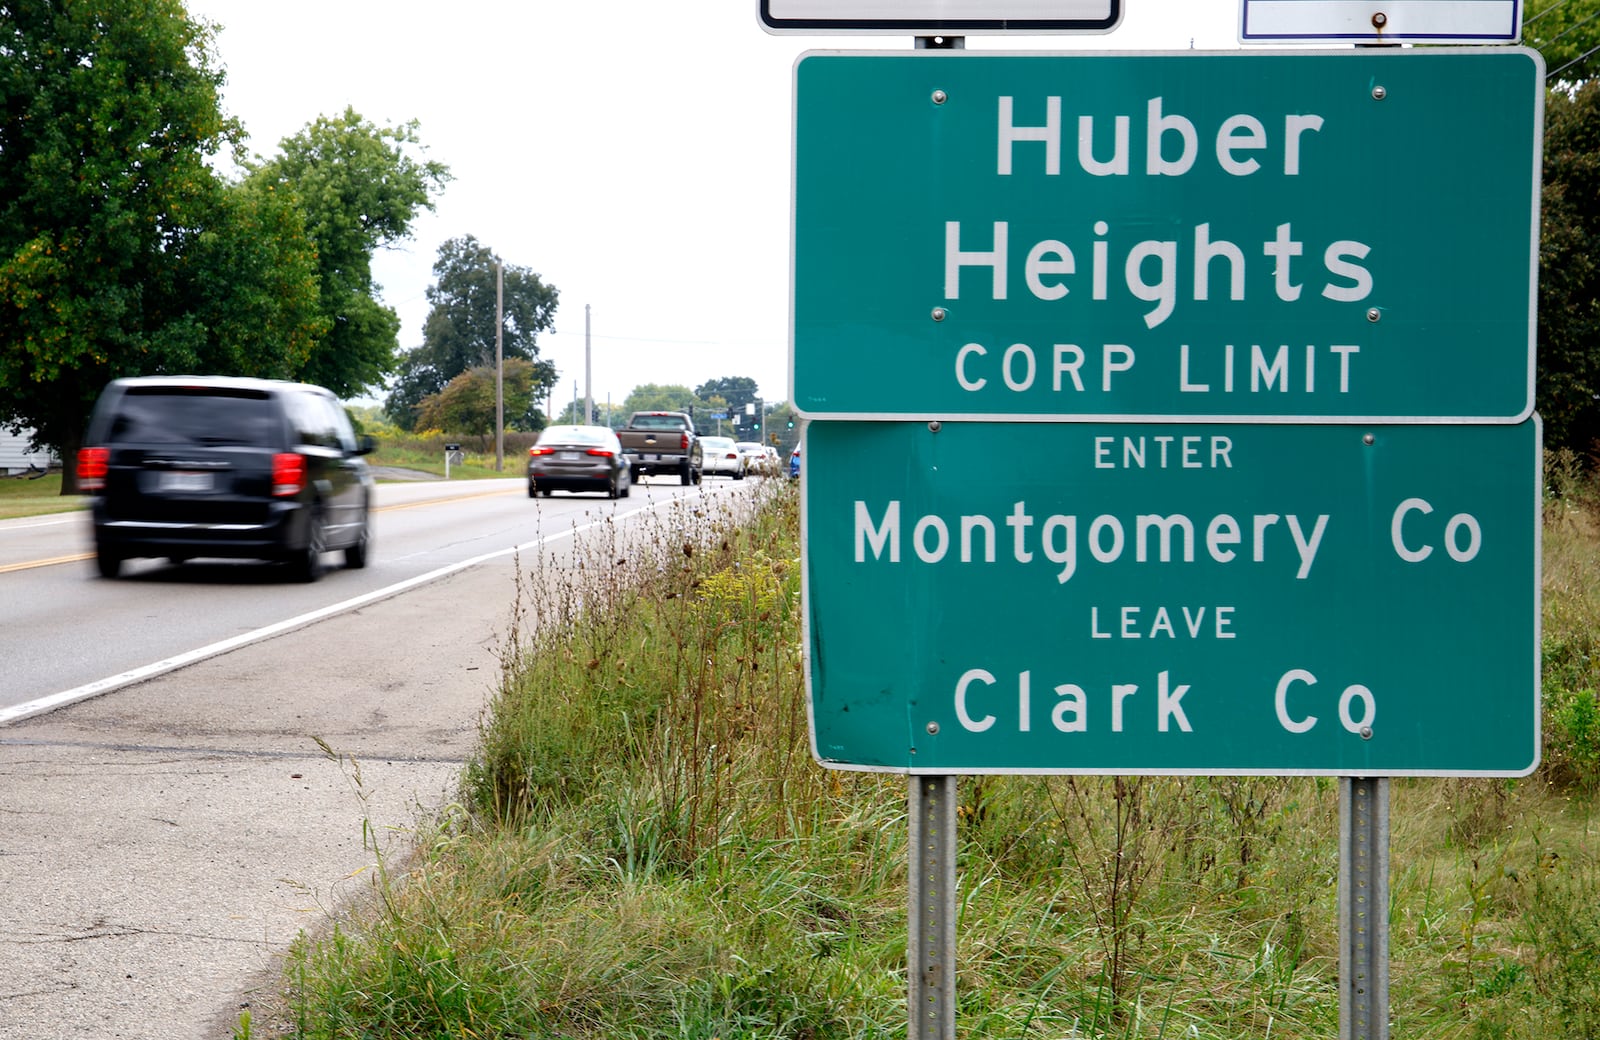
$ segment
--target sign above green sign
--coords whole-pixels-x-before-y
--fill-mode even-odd
[[[1433,49],[1380,51],[1029,55],[967,52],[809,53],[796,63],[791,374],[795,405],[810,418],[860,419],[1363,421],[1519,423],[1532,412],[1543,66],[1529,49]]]
[[[1010,34],[1105,33],[1114,29],[1121,19],[1122,0],[759,0],[758,18],[769,33],[844,33],[921,35],[936,34]]]
[[[1410,43],[1444,43],[1503,44],[1516,43],[1521,37],[1522,0],[1408,0],[1402,3],[1386,3],[1377,11],[1372,3],[1355,0],[1240,0],[1239,41],[1246,43],[1353,43],[1371,45]]]
[[[1539,751],[1538,633],[1540,439],[1537,418],[1515,426],[820,422],[807,429],[803,516],[809,689],[814,753],[827,766],[918,773],[1083,773],[1403,775],[1521,775],[1535,768]],[[862,481],[861,459],[893,460]]]

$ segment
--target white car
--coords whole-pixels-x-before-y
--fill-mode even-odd
[[[766,476],[775,472],[769,464],[769,457],[765,447],[758,442],[750,441],[739,441],[736,446],[745,461],[745,470],[747,474]]]
[[[703,475],[708,476],[720,474],[737,480],[746,477],[746,461],[732,438],[716,436],[699,437],[703,452]]]

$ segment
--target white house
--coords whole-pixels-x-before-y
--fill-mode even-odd
[[[0,427],[0,474],[8,475],[59,465],[59,460],[52,453],[30,450],[31,430],[25,430],[19,434],[14,434]]]

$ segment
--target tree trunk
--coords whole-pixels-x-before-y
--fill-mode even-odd
[[[77,475],[77,453],[82,444],[82,436],[79,432],[68,433],[66,441],[58,446],[62,464],[61,496],[79,494]]]

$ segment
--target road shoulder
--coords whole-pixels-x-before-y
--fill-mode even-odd
[[[386,857],[403,857],[416,822],[452,798],[499,673],[498,651],[509,623],[516,589],[510,561],[473,567],[413,591],[72,707],[0,729],[0,859],[7,877],[0,894],[0,938],[11,951],[0,986],[0,1038],[228,1037],[241,1003],[264,990],[275,963],[301,931],[316,931],[368,887],[377,859],[369,835]]]

